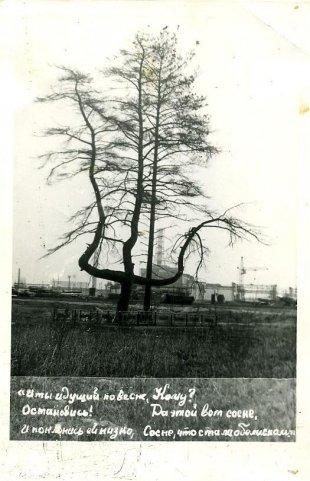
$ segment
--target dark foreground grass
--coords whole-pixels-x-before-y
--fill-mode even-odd
[[[55,331],[52,325],[42,323],[31,325],[17,323],[12,326],[12,376],[81,376],[118,377],[179,377],[190,378],[223,377],[243,377],[290,378],[295,377],[296,353],[296,339],[295,326],[267,325],[259,325],[247,327],[237,325],[190,329],[178,328],[139,328],[133,329],[101,327],[97,330],[89,331],[78,328],[72,328],[66,331]]]

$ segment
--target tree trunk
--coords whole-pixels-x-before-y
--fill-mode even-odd
[[[156,192],[157,168],[157,158],[154,162],[153,170],[152,189],[151,209],[150,214],[149,240],[148,249],[147,261],[146,274],[146,278],[147,282],[145,287],[144,298],[144,310],[149,311],[151,306],[152,290],[151,283],[153,268],[154,239],[155,235],[155,214]]]
[[[121,285],[121,292],[117,308],[117,312],[123,311],[127,311],[128,309],[132,288],[134,275],[134,264],[132,260],[132,251],[138,239],[139,233],[139,224],[141,212],[141,208],[143,199],[143,186],[144,164],[143,150],[144,146],[144,134],[143,111],[143,84],[142,80],[143,74],[143,66],[145,58],[145,53],[143,49],[139,70],[138,85],[138,110],[137,108],[139,125],[138,132],[138,170],[136,192],[134,206],[130,226],[130,237],[123,243],[123,258],[124,270],[128,278]]]
[[[151,297],[152,291],[150,283],[145,286],[144,299],[144,311],[148,311],[150,310],[151,302]]]
[[[150,282],[152,278],[153,264],[154,239],[155,229],[155,208],[152,204],[151,210],[149,240],[148,253],[147,264],[146,275],[147,283],[145,287],[144,298],[144,311],[150,310],[151,304],[152,292],[152,288]]]
[[[159,137],[160,114],[161,100],[161,66],[160,66],[158,83],[157,90],[156,120],[155,124],[154,143],[153,171],[152,178],[152,191],[151,198],[150,221],[149,238],[147,262],[146,276],[147,282],[144,295],[144,310],[149,312],[151,305],[152,289],[151,284],[153,268],[153,261],[154,241],[155,233],[156,211],[156,197],[157,181],[158,159]]]
[[[124,324],[124,318],[123,313],[128,311],[130,298],[132,289],[132,282],[129,280],[127,280],[121,283],[121,290],[117,305],[116,312],[116,322],[120,324]]]

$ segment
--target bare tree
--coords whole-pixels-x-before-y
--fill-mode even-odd
[[[64,235],[60,244],[49,250],[48,255],[71,243],[81,236],[86,234],[95,235],[93,240],[79,260],[80,269],[89,268],[88,263],[91,257],[98,251],[100,252],[103,242],[111,243],[113,247],[116,243],[125,244],[118,234],[120,227],[129,224],[127,220],[127,207],[131,197],[135,197],[136,192],[131,190],[130,165],[126,156],[121,156],[120,152],[126,147],[120,143],[118,139],[114,137],[118,127],[115,123],[113,117],[106,114],[107,108],[105,99],[98,96],[98,92],[92,88],[92,78],[81,73],[67,68],[61,68],[63,75],[59,80],[57,91],[37,100],[41,102],[67,102],[73,107],[76,114],[77,125],[64,126],[60,128],[49,128],[44,135],[61,137],[64,141],[62,150],[53,151],[43,155],[44,165],[52,162],[53,166],[50,170],[47,181],[57,180],[75,176],[82,173],[87,173],[93,190],[94,200],[88,205],[78,210],[70,219],[76,226]],[[118,282],[123,282],[125,278],[123,273],[108,269],[101,269],[99,277]]]
[[[189,165],[196,165],[205,162],[211,155],[216,153],[217,149],[209,143],[209,133],[208,118],[205,112],[206,102],[204,97],[194,94],[194,84],[196,75],[188,72],[193,52],[183,57],[177,51],[177,36],[163,29],[157,37],[150,37],[144,38],[144,47],[148,54],[146,59],[144,72],[145,80],[145,88],[144,92],[146,108],[144,112],[145,120],[152,143],[147,151],[148,173],[145,177],[145,192],[149,193],[149,235],[146,274],[147,282],[145,290],[144,305],[145,311],[150,308],[155,229],[156,220],[165,217],[179,219],[184,218],[185,211],[184,207],[190,207],[192,211],[197,210],[197,203],[193,203],[193,199],[204,198],[203,191],[196,182],[190,179],[188,169]]]
[[[122,255],[125,277],[121,283],[121,291],[118,304],[118,311],[127,311],[134,280],[134,264],[132,256],[132,251],[137,242],[139,234],[139,225],[144,195],[144,174],[145,150],[150,144],[145,126],[144,112],[145,104],[144,94],[145,84],[144,72],[148,54],[144,45],[143,35],[137,35],[134,41],[132,50],[122,50],[120,54],[120,66],[115,65],[105,71],[105,74],[118,83],[118,87],[121,92],[121,96],[112,98],[113,119],[120,131],[120,136],[117,140],[119,144],[127,150],[127,154],[132,162],[131,173],[135,175],[134,198],[130,211],[130,230],[128,238],[123,242]]]
[[[65,127],[47,129],[46,136],[59,136],[65,141],[63,150],[49,152],[44,156],[45,161],[54,163],[49,173],[48,180],[67,178],[87,172],[93,193],[93,201],[76,211],[70,219],[75,225],[48,254],[74,242],[78,237],[86,235],[91,239],[78,261],[80,268],[92,276],[120,283],[122,287],[116,311],[121,312],[128,309],[133,284],[145,287],[144,308],[149,310],[152,286],[169,286],[182,276],[187,256],[194,250],[199,254],[197,272],[202,264],[207,250],[203,235],[208,227],[228,231],[231,243],[240,238],[259,238],[259,232],[233,216],[227,211],[220,215],[210,212],[206,204],[206,196],[197,182],[189,177],[189,166],[195,166],[205,162],[216,150],[209,142],[208,118],[205,114],[205,99],[193,92],[195,76],[186,72],[192,55],[184,58],[177,54],[177,44],[175,36],[164,31],[156,38],[138,33],[130,50],[123,50],[113,66],[104,71],[104,78],[113,81],[113,95],[105,96],[94,88],[90,77],[65,67],[56,91],[38,100],[42,102],[67,102],[74,107],[75,122]],[[175,219],[182,224],[182,230],[172,250],[176,261],[176,274],[163,279],[153,278],[152,274],[155,228],[156,222],[165,218]],[[146,277],[139,275],[135,272],[134,255],[133,251],[141,237],[140,229],[146,227],[148,232]],[[124,270],[106,268],[99,261],[101,250],[105,248],[117,249],[118,245]]]

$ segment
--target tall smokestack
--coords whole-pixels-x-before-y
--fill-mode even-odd
[[[164,242],[164,229],[162,228],[158,230],[157,247],[157,256],[156,254],[157,260],[157,264],[158,266],[162,266],[163,260]]]

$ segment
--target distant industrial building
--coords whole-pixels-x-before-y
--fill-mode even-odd
[[[294,300],[297,301],[297,288],[290,287],[287,289],[281,289],[279,293],[281,297],[286,297]]]
[[[193,285],[191,289],[191,295],[193,295],[196,301],[212,301],[215,295],[215,300],[220,296],[224,296],[224,300],[229,301],[234,301],[234,291],[233,286],[224,286],[220,284],[213,283],[209,283],[202,281],[196,281]]]
[[[233,283],[230,285],[223,285],[216,283],[209,283],[198,279],[192,275],[185,273],[181,276],[172,284],[152,288],[155,303],[164,295],[179,295],[192,296],[196,302],[211,302],[222,301],[231,302],[235,301],[250,302],[260,301],[273,302],[283,298],[291,299],[293,301],[297,301],[297,289],[290,287],[287,289],[278,289],[277,285],[255,284],[245,284],[244,279],[247,271],[265,270],[265,268],[255,267],[244,267],[243,257],[241,260],[240,267],[238,267],[240,276],[239,283]],[[15,288],[27,288],[34,291],[50,291],[62,293],[68,293],[86,295],[93,295],[110,298],[117,298],[120,292],[120,283],[107,282],[104,288],[96,289],[90,289],[93,285],[92,278],[88,281],[76,281],[74,275],[68,277],[66,280],[54,279],[49,283],[26,284],[26,280],[21,277],[21,273],[19,268],[18,273],[18,282],[13,284]],[[174,276],[177,272],[177,268],[164,263],[162,254],[163,248],[162,244],[163,240],[161,232],[159,239],[159,249],[157,253],[157,263],[152,266],[152,279],[166,279]],[[144,290],[142,286],[134,286],[133,295],[133,299],[142,300]],[[140,267],[140,275],[146,278],[146,267]]]
[[[74,289],[87,289],[91,286],[89,282],[81,281],[72,281],[70,277],[70,280],[57,280],[53,279],[51,286],[54,288]]]
[[[177,268],[163,264],[160,265],[154,264],[152,268],[152,278],[157,279],[165,279],[174,276],[177,272]],[[178,289],[178,290],[183,289],[188,289],[194,280],[194,277],[187,274],[183,274],[178,280],[169,286],[158,287],[160,289],[164,289],[171,288],[175,290]],[[146,277],[146,268],[142,267],[140,270],[140,274],[142,277]]]
[[[198,280],[193,276],[185,273],[174,283],[168,286],[159,287],[154,289],[165,291],[179,291],[181,290],[194,297],[196,302],[211,301],[215,298],[215,300],[220,296],[224,296],[225,301],[231,302],[236,300],[247,301],[256,301],[260,300],[273,301],[277,300],[277,285],[255,285],[253,284],[241,285],[234,283],[230,285],[223,285],[216,283],[208,283],[204,281]],[[173,276],[177,272],[177,268],[166,265],[153,265],[153,278],[165,278]],[[289,292],[292,297],[297,295],[297,291],[290,288]],[[141,268],[141,276],[145,277],[146,273],[146,268]]]

